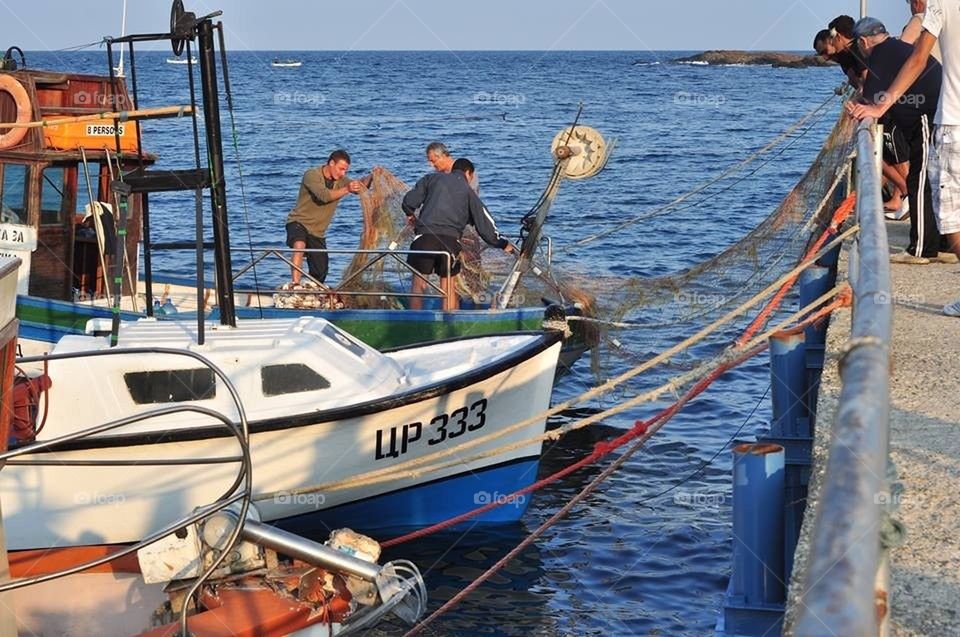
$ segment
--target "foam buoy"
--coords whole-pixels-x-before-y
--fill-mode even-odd
[[[28,94],[24,86],[16,79],[8,75],[0,75],[0,91],[6,92],[14,99],[17,109],[16,123],[25,123],[31,121],[32,111]],[[20,143],[27,134],[28,128],[13,128],[0,136],[0,149],[10,148]],[[0,128],[3,128],[3,123],[0,123]]]

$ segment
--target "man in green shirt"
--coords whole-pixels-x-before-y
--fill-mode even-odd
[[[308,169],[303,176],[296,205],[288,216],[286,225],[287,245],[295,250],[292,256],[293,269],[291,277],[294,284],[300,284],[304,248],[326,250],[325,233],[332,220],[339,201],[349,194],[359,193],[363,186],[369,187],[372,175],[360,180],[349,180],[346,175],[351,162],[349,154],[343,149],[332,151],[325,165]],[[328,255],[324,252],[310,252],[307,256],[309,274],[314,280],[324,282],[328,272]]]

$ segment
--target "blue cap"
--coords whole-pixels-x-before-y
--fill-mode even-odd
[[[856,38],[873,36],[887,33],[885,26],[880,20],[872,17],[864,17],[857,21],[854,26],[853,31]]]

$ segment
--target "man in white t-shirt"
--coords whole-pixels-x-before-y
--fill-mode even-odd
[[[926,9],[927,0],[907,0],[912,14],[910,19],[903,29],[900,40],[909,44],[914,44],[919,37],[922,31],[922,23]],[[930,54],[939,62],[943,62],[939,44],[935,44]]]
[[[940,232],[947,241],[950,250],[960,258],[960,0],[928,0],[921,33],[914,46],[914,50],[894,80],[886,94],[877,104],[859,104],[850,107],[851,115],[861,119],[867,117],[879,118],[906,93],[923,71],[934,45],[939,42],[942,54],[943,82],[935,122],[934,144],[930,149],[928,167],[934,210]],[[943,314],[960,318],[960,298],[943,307]]]

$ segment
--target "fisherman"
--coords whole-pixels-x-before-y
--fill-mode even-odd
[[[929,69],[932,48],[939,42],[943,56],[943,85],[935,120],[934,144],[928,160],[934,213],[940,231],[953,254],[960,258],[960,0],[929,0],[922,24],[922,31],[909,56],[883,95],[873,104],[857,104],[849,107],[851,114],[857,118],[878,117],[894,109]],[[960,298],[943,307],[943,314],[960,318]]]
[[[363,187],[370,187],[373,174],[359,180],[351,180],[346,177],[351,161],[349,154],[345,150],[339,149],[331,152],[325,165],[308,169],[303,176],[296,205],[288,216],[286,225],[287,245],[293,249],[291,278],[294,285],[300,284],[304,248],[315,250],[326,250],[325,234],[333,218],[339,201],[349,194],[358,194]],[[310,277],[321,283],[325,282],[329,266],[327,252],[309,252],[307,258]]]
[[[460,270],[461,236],[467,225],[472,224],[485,242],[509,253],[515,252],[515,247],[499,234],[491,216],[477,195],[469,186],[462,163],[455,170],[451,161],[451,173],[436,172],[423,176],[403,198],[402,207],[410,223],[414,224],[415,235],[410,250],[415,251],[447,252],[453,260],[449,265],[447,255],[410,253],[408,263],[415,271],[412,284],[411,309],[422,309],[422,296],[427,288],[427,276],[434,273],[439,275],[442,290],[452,289],[454,279]],[[445,295],[443,309],[448,312],[459,308],[459,297],[454,293]]]
[[[907,185],[911,224],[909,244],[905,252],[893,255],[890,262],[912,264],[926,264],[939,256],[940,237],[935,224],[930,187],[926,174],[926,159],[932,124],[940,94],[941,70],[939,63],[931,59],[927,63],[923,74],[886,114],[888,119],[903,131],[910,152]],[[866,17],[857,22],[854,31],[860,48],[868,58],[869,72],[864,84],[863,97],[865,102],[876,103],[881,99],[912,52],[914,47],[889,36],[882,22],[874,18]]]
[[[436,171],[444,173],[450,173],[453,168],[454,159],[443,142],[435,141],[428,144],[426,151],[427,160]]]
[[[477,194],[479,195],[479,183],[475,167],[472,161],[466,158],[459,158],[452,164],[452,170],[459,170],[463,172],[471,189]]]

